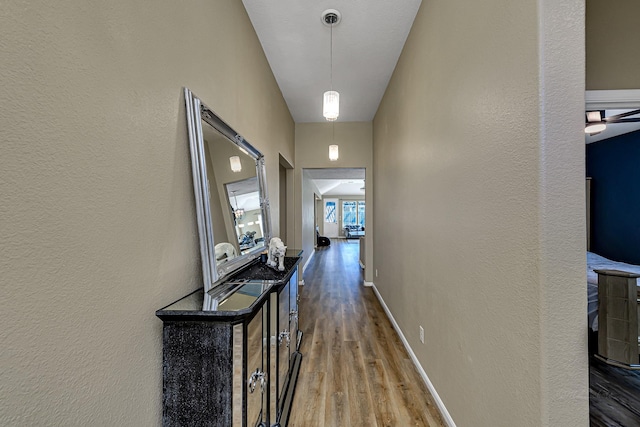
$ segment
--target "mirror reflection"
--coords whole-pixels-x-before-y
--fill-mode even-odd
[[[264,232],[262,226],[262,214],[260,203],[259,190],[255,160],[239,147],[232,143],[204,120],[202,126],[209,185],[212,225],[215,242],[215,259],[217,267],[239,255],[246,254],[253,248],[264,245]]]
[[[225,184],[226,191],[229,201],[231,207],[232,217],[235,221],[235,225],[234,229],[238,244],[240,253],[244,253],[257,246],[264,246],[264,236],[262,212],[260,206],[257,177],[253,177],[241,181]]]
[[[240,268],[259,256],[270,235],[269,205],[265,185],[266,178],[263,155],[238,134],[189,91],[185,87],[185,96],[192,161],[192,167],[203,270],[204,287],[207,292],[222,277]]]

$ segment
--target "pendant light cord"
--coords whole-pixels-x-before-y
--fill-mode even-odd
[[[333,64],[333,23],[331,23],[330,28],[330,87],[333,92],[332,78]]]
[[[333,81],[332,77],[333,67],[333,29],[334,23],[332,22],[330,26],[330,88],[332,92],[333,90]],[[335,121],[336,120],[332,121],[332,142],[335,143]]]

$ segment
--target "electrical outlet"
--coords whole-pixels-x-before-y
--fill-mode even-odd
[[[420,339],[421,343],[425,344],[424,343],[424,330],[422,326],[420,326],[419,329],[420,335]]]
[[[378,275],[378,269],[375,269],[375,276],[377,279]]]

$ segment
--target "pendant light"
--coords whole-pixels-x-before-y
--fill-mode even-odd
[[[244,215],[245,212],[244,209],[238,207],[238,204],[236,196],[236,191],[232,191],[235,203],[235,207],[236,207],[233,213],[236,219],[242,219]]]
[[[339,157],[339,149],[338,145],[330,145],[329,148],[329,160],[332,161],[337,161]]]
[[[332,131],[332,135],[331,139],[332,145],[329,145],[329,160],[332,161],[337,161],[339,157],[339,146],[335,144],[335,124],[334,120],[331,124]]]
[[[333,27],[339,23],[341,16],[337,10],[333,9],[328,9],[322,13],[322,20],[324,24],[329,26],[331,30],[330,41],[330,90],[325,92],[323,96],[323,115],[327,121],[336,121],[339,115],[339,93],[333,90],[332,80],[333,64]]]

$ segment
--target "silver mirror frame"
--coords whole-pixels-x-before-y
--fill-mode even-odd
[[[188,89],[184,88],[188,132],[190,147],[194,193],[195,198],[203,277],[205,295],[219,281],[230,273],[241,268],[255,259],[264,251],[272,236],[270,210],[267,188],[265,161],[262,153],[254,147],[219,117]],[[206,169],[202,120],[211,126],[255,160],[263,225],[265,246],[258,246],[246,253],[217,266],[215,258],[215,237],[213,233],[211,210],[209,195],[209,182]]]

